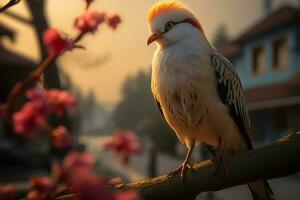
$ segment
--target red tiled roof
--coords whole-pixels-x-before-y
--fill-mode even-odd
[[[299,74],[295,76],[290,80],[282,83],[274,84],[270,85],[252,89],[246,90],[246,97],[247,103],[254,103],[268,101],[286,98],[298,96],[300,96],[300,74]]]
[[[300,9],[295,8],[288,6],[284,6],[273,12],[257,23],[253,26],[250,27],[247,31],[242,34],[236,39],[234,41],[239,43],[254,36],[279,28],[286,25],[296,24],[300,24]]]
[[[240,46],[232,42],[231,42],[229,43],[228,43],[217,50],[221,53],[221,54],[228,58],[231,58],[237,55],[238,53],[239,55],[240,50]]]
[[[267,101],[277,99],[283,98],[292,97],[296,95],[300,95],[299,89],[295,91],[295,87],[289,83],[283,83],[285,84],[281,84],[266,86],[248,90],[246,92],[246,99],[248,103],[254,103],[263,101]]]

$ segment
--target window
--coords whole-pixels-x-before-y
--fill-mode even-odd
[[[283,37],[275,40],[274,39],[273,46],[273,69],[277,71],[279,71],[284,70],[288,68],[288,43],[286,39],[286,38]]]
[[[265,71],[265,56],[263,46],[259,45],[260,46],[255,46],[252,51],[252,61],[253,65],[252,72],[254,75],[260,75],[264,73]]]

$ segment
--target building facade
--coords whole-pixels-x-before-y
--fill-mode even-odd
[[[232,62],[240,76],[245,90],[252,123],[253,131],[258,142],[262,143],[274,140],[291,130],[296,130],[300,128],[300,31],[300,9],[287,6],[283,6],[269,13],[262,19],[245,31],[238,37],[219,49],[219,51],[227,57]]]

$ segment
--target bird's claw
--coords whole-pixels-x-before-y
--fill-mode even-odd
[[[181,180],[183,180],[186,173],[189,169],[194,172],[196,172],[193,168],[193,166],[189,164],[189,163],[185,161],[185,163],[184,161],[180,167],[179,167],[174,171],[168,174],[167,177],[170,178],[176,175],[180,174]]]

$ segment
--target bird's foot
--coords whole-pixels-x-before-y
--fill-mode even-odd
[[[193,169],[193,166],[191,165],[186,161],[184,161],[175,171],[171,172],[166,176],[169,178],[170,178],[176,175],[180,174],[182,181],[184,177],[184,176],[189,169],[193,171],[193,172],[197,172]]]
[[[220,150],[216,152],[216,156],[214,160],[215,162],[215,169],[217,170],[221,168],[219,167],[223,167],[224,171],[226,177],[229,177],[229,170],[228,165],[226,160],[224,151]]]

